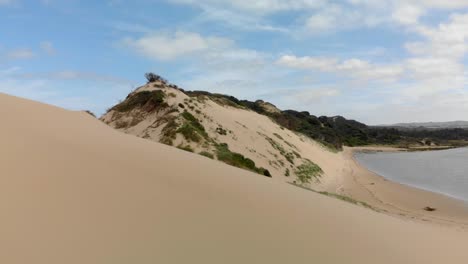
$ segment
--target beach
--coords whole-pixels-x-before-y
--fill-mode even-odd
[[[458,200],[448,196],[412,187],[388,180],[362,166],[354,157],[354,152],[361,151],[405,151],[404,149],[376,146],[378,147],[358,147],[354,148],[346,147],[342,154],[348,163],[349,169],[348,173],[343,179],[343,191],[355,199],[366,202],[382,212],[406,219],[410,219],[416,221],[429,222],[434,224],[454,227],[464,229],[468,228],[468,205],[465,201]],[[426,207],[434,208],[436,211],[425,211]]]

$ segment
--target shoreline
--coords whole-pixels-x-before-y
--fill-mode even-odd
[[[428,188],[425,188],[410,184],[397,181],[389,178],[384,175],[377,172],[368,168],[364,165],[356,158],[355,154],[362,153],[366,154],[385,153],[389,153],[406,152],[411,153],[416,152],[437,151],[458,149],[456,148],[450,148],[446,149],[435,149],[418,151],[412,150],[404,150],[398,151],[400,150],[390,151],[364,151],[356,150],[358,151],[353,151],[353,157],[354,159],[360,166],[365,168],[371,172],[379,176],[384,178],[389,181],[395,182],[408,187],[437,194],[460,201],[468,205],[468,200],[462,199],[464,198],[457,197],[448,193],[444,193],[436,190],[432,190]]]
[[[346,147],[341,154],[346,162],[346,169],[347,173],[341,178],[341,185],[338,189],[339,193],[346,195],[352,198],[366,203],[383,213],[404,219],[433,224],[464,229],[468,229],[468,202],[439,193],[434,192],[392,181],[370,170],[359,163],[354,156],[354,153],[361,151],[392,152],[407,151],[400,148],[373,146],[375,147]],[[427,211],[430,207],[434,211]]]

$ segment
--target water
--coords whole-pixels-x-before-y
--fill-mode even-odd
[[[438,151],[410,152],[388,153],[356,153],[355,156],[359,162],[370,170],[390,180],[414,187],[444,194],[468,202],[468,148],[457,149]]]

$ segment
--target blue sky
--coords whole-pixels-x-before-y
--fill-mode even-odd
[[[131,1],[115,0],[101,1],[53,0],[0,0],[0,92],[21,96],[75,110],[89,109],[99,114],[125,97],[131,90],[145,83],[144,73],[152,71],[187,90],[204,90],[229,94],[244,99],[264,99],[282,108],[308,111],[316,115],[341,115],[371,124],[422,121],[468,120],[468,98],[466,60],[468,33],[468,1],[414,0],[265,0],[239,1],[215,0],[139,0]]]

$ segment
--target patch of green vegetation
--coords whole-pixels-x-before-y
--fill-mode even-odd
[[[221,135],[227,135],[227,130],[221,127],[217,127],[216,130],[217,133]]]
[[[319,182],[319,178],[323,172],[321,168],[316,164],[308,160],[306,160],[306,162],[296,168],[295,173],[297,176],[297,178],[301,184],[311,183],[309,182],[313,179],[314,179]]]
[[[85,112],[93,117],[97,118],[96,117],[96,115],[92,112],[90,110],[86,110],[83,112]]]
[[[178,129],[177,129],[176,133],[181,133],[184,137],[186,139],[193,142],[200,142],[203,138],[208,139],[208,135],[205,130],[205,129],[201,123],[190,113],[186,111],[184,111],[181,115],[185,120],[184,124]]]
[[[253,160],[245,157],[241,154],[230,151],[228,145],[224,143],[216,145],[216,153],[218,160],[235,167],[246,169],[263,175],[271,178],[271,175],[269,171],[263,168],[258,168]]]
[[[294,164],[294,154],[290,152],[286,153],[285,152],[284,156],[288,162],[291,162],[289,163]]]
[[[283,157],[289,162],[292,164],[294,164],[294,154],[291,152],[287,152],[282,145],[273,139],[264,134],[260,133],[259,134],[261,135],[267,140],[274,149],[278,150]]]
[[[272,134],[281,140],[284,140],[283,137],[280,136],[280,135],[276,133]]]
[[[192,152],[192,153],[194,152],[193,148],[189,145],[180,145],[176,147],[180,149],[188,152]]]
[[[181,108],[185,108],[184,104],[180,103],[177,105]]]
[[[347,196],[334,193],[330,193],[325,191],[317,191],[302,185],[298,185],[294,183],[290,183],[291,185],[310,191],[320,194],[324,195],[337,199],[356,205],[364,207],[370,209],[374,211],[379,212],[380,210],[364,202],[356,200],[353,198]]]
[[[214,159],[214,155],[212,153],[205,151],[203,151],[198,154],[201,155],[211,159]]]
[[[334,193],[324,192],[318,192],[318,193],[331,197],[347,202],[365,207],[369,209],[376,210],[375,208],[364,202],[356,200],[348,196],[346,196]]]
[[[297,158],[301,158],[301,156],[298,152],[294,151],[292,152]]]
[[[157,90],[153,91],[144,91],[136,93],[130,96],[123,102],[119,104],[111,109],[120,112],[127,112],[139,107],[143,108],[146,112],[151,112],[158,108],[161,108],[169,106],[164,101],[165,97],[166,97],[165,93],[161,90]]]
[[[290,175],[290,170],[287,168],[285,172],[284,176],[289,177]]]
[[[173,140],[176,139],[177,130],[179,125],[176,121],[176,117],[171,117],[164,128],[162,130],[162,137],[160,141],[162,143],[168,145],[173,145]]]
[[[167,94],[169,95],[167,96],[175,98],[176,96],[176,94],[171,92]]]
[[[115,127],[117,129],[127,128],[129,124],[129,123],[123,120],[118,120],[117,122],[116,120]]]

